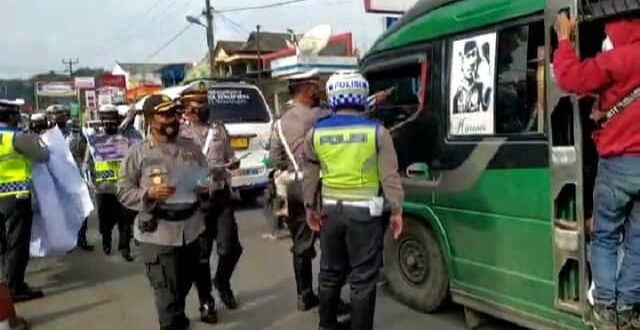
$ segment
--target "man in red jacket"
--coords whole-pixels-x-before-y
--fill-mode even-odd
[[[598,94],[600,113],[595,112],[593,117],[607,119],[593,135],[600,158],[594,194],[594,219],[591,252],[591,265],[595,288],[594,297],[595,301],[594,316],[596,329],[627,329],[640,326],[640,319],[634,311],[634,307],[640,307],[640,203],[638,198],[640,191],[640,101],[635,100],[633,94],[640,84],[640,19],[614,19],[605,24],[606,39],[603,44],[603,52],[594,57],[580,62],[570,40],[576,23],[562,13],[558,18],[557,29],[559,44],[553,60],[553,68],[558,86],[568,92],[579,94]],[[620,242],[620,236],[624,233],[624,257],[620,276],[617,276],[617,253]],[[626,98],[632,102],[617,111],[609,111]]]

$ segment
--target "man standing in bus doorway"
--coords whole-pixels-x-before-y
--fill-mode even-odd
[[[316,234],[310,230],[305,221],[305,212],[302,191],[302,176],[301,167],[303,159],[303,146],[305,136],[319,117],[329,114],[320,109],[321,93],[318,75],[318,69],[288,77],[290,95],[292,99],[292,106],[276,124],[276,132],[272,136],[270,152],[270,159],[278,170],[290,172],[292,179],[287,186],[287,194],[288,214],[287,223],[293,242],[291,251],[293,255],[293,265],[298,297],[297,305],[298,311],[308,311],[318,305],[318,298],[314,292],[313,287],[312,261],[316,255],[314,246],[316,239]]]
[[[32,224],[32,202],[31,198],[32,182],[31,161],[46,162],[49,158],[49,150],[36,134],[18,132],[18,124],[20,120],[19,105],[0,99],[0,220],[2,231],[0,235],[0,246],[2,257],[0,261],[0,267],[9,287],[13,301],[18,302],[40,298],[44,296],[42,291],[31,288],[25,281],[25,274],[30,255],[30,244]]]
[[[209,111],[206,85],[201,85],[188,88],[181,93],[178,102],[184,113],[188,123],[181,126],[180,135],[192,140],[202,151],[207,161],[212,177],[209,191],[211,200],[205,220],[205,233],[201,250],[200,266],[196,280],[196,285],[200,301],[201,320],[207,323],[217,323],[217,318],[214,300],[211,294],[212,289],[211,284],[210,257],[215,240],[219,258],[215,277],[213,281],[214,285],[219,292],[220,298],[228,309],[236,309],[237,303],[231,287],[231,277],[243,252],[243,248],[239,239],[238,227],[234,214],[234,208],[231,190],[231,180],[227,169],[238,169],[241,163],[235,156],[227,130],[222,122],[216,122],[209,126]]]
[[[640,327],[640,319],[633,309],[640,306],[640,203],[636,200],[640,189],[640,104],[637,100],[640,96],[640,62],[636,60],[640,54],[640,19],[612,19],[605,24],[606,37],[604,51],[594,58],[580,61],[570,40],[577,22],[560,13],[556,27],[559,45],[554,57],[553,68],[558,86],[566,91],[579,94],[598,94],[600,111],[593,112],[592,117],[600,120],[601,127],[592,135],[600,158],[594,192],[594,219],[591,250],[591,267],[595,285],[594,298],[595,329],[626,329]],[[619,277],[617,275],[617,259],[620,237],[624,233],[624,258]]]
[[[319,326],[321,330],[340,330],[337,318],[341,289],[348,278],[351,286],[351,329],[366,330],[373,329],[378,273],[382,262],[383,224],[382,220],[384,199],[381,195],[382,190],[391,209],[390,227],[395,240],[401,236],[403,224],[402,213],[403,192],[398,171],[398,163],[392,139],[388,131],[378,122],[361,116],[368,104],[369,84],[363,76],[356,72],[347,71],[334,74],[327,83],[327,93],[330,107],[334,114],[329,117],[320,119],[306,136],[304,147],[305,162],[304,169],[304,195],[308,226],[315,232],[320,232],[321,252],[319,281],[320,317]]]

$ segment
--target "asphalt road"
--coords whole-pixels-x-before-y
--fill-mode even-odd
[[[79,251],[61,258],[32,261],[27,282],[45,290],[47,298],[17,305],[18,313],[27,319],[34,330],[94,330],[157,329],[156,316],[153,304],[151,291],[144,276],[142,264],[136,263],[126,263],[117,256],[105,256],[99,251],[88,253]],[[226,311],[219,306],[220,323],[215,326],[206,325],[198,321],[198,306],[195,290],[189,297],[187,313],[192,321],[192,329],[256,330],[261,329],[317,329],[317,310],[299,314],[294,307],[296,303],[288,241],[270,241],[262,238],[266,225],[259,206],[244,206],[237,214],[245,252],[235,275],[233,285],[241,307],[235,311]],[[382,286],[378,294],[376,329],[427,329],[450,330],[466,329],[461,308],[453,307],[441,314],[427,315],[415,312],[397,303],[389,295]],[[513,325],[493,320],[484,330],[517,329]],[[99,243],[94,220],[89,238],[93,243]]]

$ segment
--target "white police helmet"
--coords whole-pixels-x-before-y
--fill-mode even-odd
[[[367,99],[369,95],[369,83],[360,73],[353,71],[338,71],[330,77],[327,83],[326,88],[329,106],[333,112],[343,108],[353,108],[365,111],[368,103]]]

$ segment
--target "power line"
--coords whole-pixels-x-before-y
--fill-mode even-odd
[[[236,12],[243,11],[256,10],[277,7],[292,4],[310,1],[312,0],[288,0],[286,1],[276,2],[274,3],[262,5],[243,7],[233,8],[218,10],[216,11],[220,12]]]
[[[174,36],[164,44],[155,51],[149,56],[145,60],[148,61],[154,57],[168,47],[187,31],[191,26],[192,25],[188,24]]]
[[[132,36],[140,27],[143,22],[158,8],[160,4],[166,0],[156,0],[154,4],[145,9],[144,14],[140,18],[135,20],[135,23],[127,25],[126,28],[122,29],[117,35],[117,39],[119,39],[119,41],[123,41]]]

